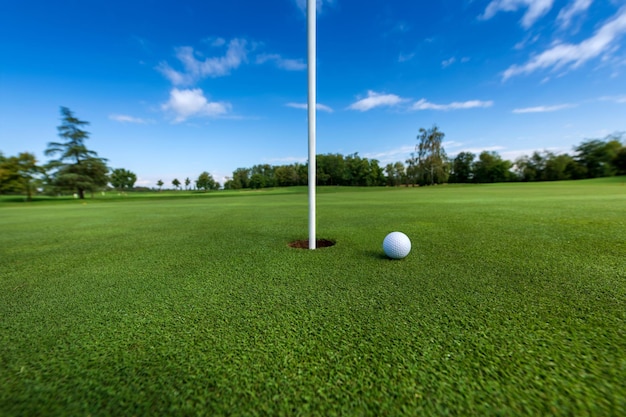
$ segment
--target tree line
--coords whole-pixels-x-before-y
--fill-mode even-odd
[[[420,128],[415,149],[406,160],[380,166],[379,160],[360,157],[357,153],[346,156],[339,154],[316,155],[316,167],[317,185],[362,186],[422,186],[447,183],[482,183],[532,181],[551,181],[592,178],[626,174],[626,148],[623,134],[608,135],[604,140],[592,139],[584,141],[574,149],[574,155],[558,154],[548,151],[537,152],[519,157],[513,162],[502,158],[496,151],[484,151],[477,155],[470,152],[461,152],[453,158],[448,157],[443,146],[444,134],[436,125],[429,129]],[[308,184],[308,164],[295,164],[274,166],[266,164],[236,169],[223,186],[227,189],[263,188],[270,187],[304,185]]]
[[[504,159],[496,152],[484,151],[477,155],[470,152],[461,152],[453,158],[448,157],[443,146],[444,133],[435,125],[428,129],[420,128],[415,149],[404,162],[399,161],[381,166],[379,160],[362,157],[355,153],[346,156],[339,154],[316,155],[316,168],[317,186],[422,186],[449,183],[488,183],[514,181],[552,181],[601,177],[626,174],[626,147],[623,133],[617,133],[602,139],[589,139],[574,148],[574,154],[556,154],[550,151],[536,152],[529,156],[524,155],[512,162]],[[70,109],[61,106],[61,124],[57,129],[61,142],[49,142],[44,154],[53,158],[45,164],[39,165],[34,155],[24,151],[17,156],[5,157],[0,151],[0,194],[23,193],[29,201],[37,191],[56,196],[70,191],[82,199],[88,193],[113,188],[121,191],[146,189],[135,186],[138,175],[124,168],[110,169],[106,160],[85,145],[90,133],[83,128],[90,123],[78,119]],[[224,189],[253,189],[308,185],[308,164],[295,163],[286,165],[259,164],[252,167],[236,169],[223,185]],[[196,190],[217,190],[223,186],[204,170],[193,183]],[[181,189],[183,183],[176,178],[171,183],[175,189]],[[191,189],[192,179],[186,177],[184,184],[186,190]],[[157,186],[160,191],[166,183],[159,179]]]

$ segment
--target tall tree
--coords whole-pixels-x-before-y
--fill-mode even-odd
[[[38,176],[44,173],[43,168],[37,165],[36,159],[34,155],[27,152],[23,152],[16,157],[0,158],[0,192],[24,192],[28,201],[32,201],[32,195],[35,188],[35,182]]]
[[[406,182],[407,188],[410,183],[414,187],[418,182],[418,173],[419,175],[418,166],[418,158],[416,152],[411,152],[410,157],[405,161],[407,165],[406,170]]]
[[[98,157],[96,152],[88,149],[84,143],[89,137],[89,133],[82,128],[90,123],[78,119],[69,108],[61,107],[62,123],[57,129],[62,142],[50,142],[45,152],[46,156],[58,155],[58,158],[50,161],[46,167],[52,171],[51,178],[55,187],[62,189],[74,189],[80,198],[84,200],[84,191],[90,191],[107,184],[106,175],[108,169],[105,164],[106,160]]]
[[[132,189],[137,179],[136,174],[130,171],[123,168],[117,168],[112,171],[109,177],[109,181],[113,187],[121,191],[125,189]]]
[[[460,152],[454,159],[452,162],[452,171],[450,175],[449,181],[455,183],[468,183],[472,181],[473,176],[472,165],[475,158],[475,154],[468,152]]]
[[[179,188],[181,184],[179,180],[176,177],[172,182],[172,186],[173,184],[176,189],[178,189]]]
[[[157,184],[158,188],[159,186],[159,191],[161,191],[161,189],[164,184],[164,182],[160,179],[159,179],[156,184]]]
[[[566,154],[557,155],[551,152],[545,151],[545,166],[543,172],[542,179],[548,181],[557,181],[570,179],[572,170],[576,164],[572,157]]]
[[[250,187],[250,169],[244,168],[237,168],[233,173],[232,179],[230,181],[229,187],[232,189],[242,189]]]
[[[403,163],[398,161],[394,163],[390,163],[385,166],[386,182],[388,186],[397,186],[401,185],[404,179],[405,175],[405,167]]]
[[[196,181],[196,188],[205,190],[214,190],[219,189],[220,185],[218,182],[216,182],[211,174],[205,171],[201,173]]]
[[[546,164],[546,157],[542,156],[539,152],[535,151],[531,156],[524,155],[517,158],[514,165],[518,176],[521,181],[538,181],[543,180],[543,177]]]
[[[191,181],[188,176],[185,180],[185,188],[187,191],[191,182]]]
[[[613,162],[619,153],[622,145],[618,139],[620,135],[611,135],[606,138],[605,141],[597,139],[588,140],[581,143],[575,150],[577,154],[574,159],[585,168],[587,178],[594,178],[614,175],[616,172],[615,166]]]
[[[503,160],[500,155],[495,152],[483,151],[479,156],[477,161],[475,161],[473,166],[474,178],[474,182],[481,183],[489,183],[510,181],[511,177],[510,169],[512,165],[508,160]]]
[[[275,179],[278,186],[282,187],[289,186],[293,186],[298,184],[298,177],[296,169],[293,165],[285,165],[276,167],[274,174]]]
[[[429,129],[420,128],[417,138],[418,142],[415,149],[417,156],[417,164],[418,180],[421,185],[432,185],[438,183],[445,183],[448,179],[448,170],[447,157],[444,149],[442,143],[445,134],[439,130],[437,126],[433,124],[433,127]]]

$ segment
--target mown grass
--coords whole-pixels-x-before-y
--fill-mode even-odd
[[[318,237],[337,240],[334,247],[311,251],[288,248],[289,241],[307,237],[307,190],[303,189],[199,195],[195,198],[100,198],[60,203],[3,203],[0,214],[0,415],[513,415],[626,415],[626,188],[617,180],[476,186],[448,186],[413,189],[320,189],[318,195]],[[383,237],[392,230],[403,230],[413,240],[413,252],[401,262],[384,259],[381,246]]]

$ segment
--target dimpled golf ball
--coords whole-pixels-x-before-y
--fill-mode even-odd
[[[383,249],[385,253],[389,258],[394,259],[401,259],[407,256],[411,249],[411,241],[404,233],[400,232],[393,232],[388,234],[385,238],[383,242]]]

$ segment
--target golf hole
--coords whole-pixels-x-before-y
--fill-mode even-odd
[[[303,240],[299,240],[288,243],[290,247],[300,249],[309,249],[309,242],[308,238]],[[335,245],[336,243],[335,241],[326,239],[316,239],[316,248],[320,248],[329,247]]]

